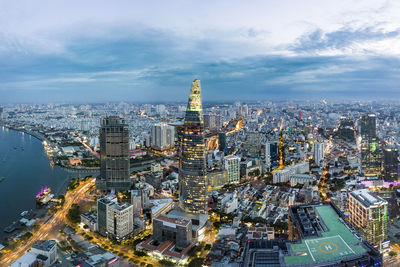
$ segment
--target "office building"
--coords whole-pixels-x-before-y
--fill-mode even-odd
[[[188,212],[199,213],[207,213],[207,190],[206,163],[205,149],[204,132],[202,110],[201,91],[200,80],[194,80],[192,85],[184,121],[184,130],[182,146],[182,152],[181,165],[179,170],[180,188],[180,205],[182,209]]]
[[[107,196],[98,200],[98,229],[100,234],[114,239],[119,240],[123,239],[133,232],[133,206],[129,203],[118,203],[116,196],[112,195]]]
[[[227,137],[225,132],[221,132],[219,133],[218,134],[218,142],[219,148],[218,146],[219,151],[222,151],[223,152],[227,146]]]
[[[339,121],[337,129],[335,131],[335,135],[340,138],[348,142],[355,142],[355,135],[356,137],[355,130],[355,124],[354,120],[349,118],[343,117],[341,117]]]
[[[244,147],[250,157],[259,157],[261,146],[261,138],[260,133],[256,132],[249,132],[247,135],[246,142],[245,140]]]
[[[393,182],[398,180],[398,169],[399,165],[398,156],[398,150],[396,147],[392,146],[388,146],[383,149],[383,177],[386,182]]]
[[[381,251],[387,239],[388,223],[388,209],[387,211],[388,202],[367,189],[361,189],[350,192],[348,196],[348,202],[349,220],[352,225],[356,228],[363,238],[380,249]]]
[[[101,124],[99,141],[100,143],[100,175],[96,181],[96,186],[99,190],[106,191],[120,191],[129,190],[131,186],[130,175],[130,165],[129,142],[129,131],[128,126],[122,118],[114,116],[110,116],[102,119]]]
[[[324,158],[324,154],[325,144],[323,143],[315,143],[314,146],[314,161],[316,165],[321,166],[323,162]]]
[[[239,183],[240,181],[240,158],[236,156],[231,155],[224,158],[224,166],[226,171],[227,169],[227,173],[228,183]]]
[[[164,123],[157,123],[159,124],[155,124],[152,128],[151,135],[151,146],[152,148],[157,150],[162,151],[169,149],[173,147],[175,143],[175,130],[173,126],[168,125]]]
[[[181,249],[185,249],[192,241],[192,237],[191,220],[186,218],[171,218],[164,215],[160,215],[153,219],[153,239],[160,243],[167,241],[171,241],[175,243],[177,248]]]
[[[361,141],[361,157],[362,171],[365,177],[370,178],[375,178],[379,177],[381,170],[381,153],[379,141],[377,137],[376,130],[376,116],[373,114],[369,114],[363,116],[360,121]]]

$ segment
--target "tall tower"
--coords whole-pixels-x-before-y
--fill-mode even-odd
[[[388,146],[383,149],[383,177],[386,182],[392,182],[397,181],[398,177],[398,168],[399,164],[398,157],[398,151],[397,147],[393,146]]]
[[[96,181],[96,188],[103,191],[120,191],[129,190],[131,186],[130,175],[129,141],[129,130],[125,120],[117,116],[111,116],[102,119],[99,138],[100,146],[100,175]]]
[[[204,129],[202,111],[201,91],[200,80],[193,80],[191,88],[184,123],[184,129],[182,147],[182,153],[181,164],[179,172],[180,184],[180,205],[183,210],[194,213],[207,213],[207,193],[206,161],[205,152]]]
[[[360,122],[361,126],[361,138],[362,136],[361,145],[361,155],[362,171],[366,177],[378,177],[381,171],[381,153],[379,141],[377,137],[376,130],[376,116],[373,114],[363,115]]]

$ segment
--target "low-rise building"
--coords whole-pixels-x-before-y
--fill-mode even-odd
[[[55,240],[41,240],[34,243],[29,251],[10,265],[12,267],[34,267],[38,266],[43,267],[47,267],[51,266],[56,263],[57,259],[57,244]]]
[[[80,215],[81,221],[81,223],[88,226],[90,230],[94,232],[98,230],[97,225],[97,214],[90,212],[86,212]]]
[[[80,266],[107,267],[120,267],[120,261],[118,256],[96,245],[88,248],[87,250],[81,253],[77,254],[73,253],[69,255],[67,255],[63,261],[63,266],[72,267]]]

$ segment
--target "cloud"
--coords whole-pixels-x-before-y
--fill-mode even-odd
[[[371,27],[355,29],[348,27],[334,31],[325,33],[322,29],[317,29],[309,33],[302,35],[294,44],[290,46],[290,50],[302,54],[318,54],[322,55],[330,53],[332,55],[333,53],[337,55],[374,55],[378,54],[387,56],[392,55],[400,56],[399,38],[400,34],[400,24],[399,28],[388,31],[378,27]],[[395,49],[386,49],[392,47]]]
[[[399,91],[400,19],[398,15],[400,4],[394,1],[332,1],[324,2],[313,0],[297,1],[256,1],[251,5],[238,1],[223,1],[199,3],[195,1],[155,1],[151,5],[134,1],[120,1],[116,4],[105,1],[60,1],[26,2],[22,5],[0,0],[3,7],[0,11],[0,89],[3,102],[79,100],[98,101],[110,100],[153,101],[186,101],[189,84],[195,78],[200,78],[203,84],[205,100],[266,99],[293,97],[354,97],[385,96],[381,92],[395,94]]]

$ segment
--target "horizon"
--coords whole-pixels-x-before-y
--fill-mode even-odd
[[[104,1],[88,1],[83,3],[77,1],[59,2],[45,1],[38,3],[23,1],[24,5],[3,1],[6,12],[0,17],[0,83],[1,103],[78,102],[85,98],[90,102],[119,101],[130,99],[135,102],[158,102],[185,101],[192,80],[198,77],[202,82],[204,101],[271,100],[296,99],[392,99],[400,96],[400,77],[398,67],[400,63],[400,19],[397,15],[400,11],[400,3],[395,1],[378,1],[374,0],[354,2],[338,1],[331,3],[309,0],[300,3],[287,1],[265,3],[261,0],[250,5],[236,1],[206,2],[201,5],[193,1],[182,3],[178,1],[155,1],[156,8],[141,2],[119,1],[118,5]]]

